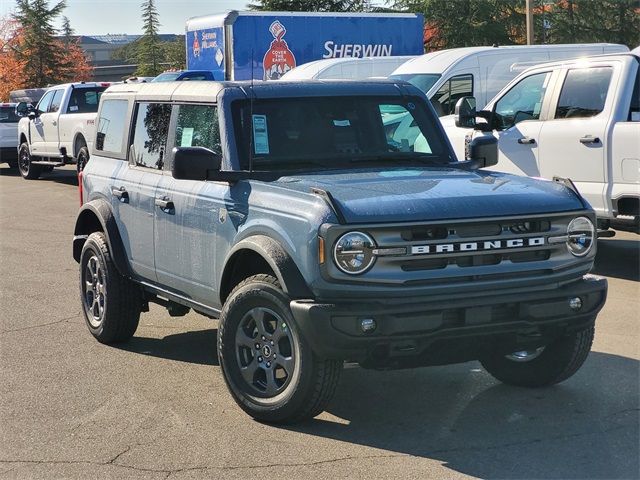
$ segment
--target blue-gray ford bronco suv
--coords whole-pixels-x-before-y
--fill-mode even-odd
[[[550,182],[478,169],[496,164],[496,140],[480,137],[469,146],[470,160],[458,162],[428,101],[420,91],[404,82],[215,83],[214,82],[113,85],[102,95],[92,158],[80,178],[82,204],[75,228],[72,256],[79,262],[81,302],[87,326],[97,340],[106,344],[129,340],[151,301],[165,306],[173,317],[192,310],[219,321],[216,347],[225,381],[238,405],[257,420],[292,423],[319,414],[331,400],[345,360],[366,368],[393,369],[479,360],[487,371],[501,382],[528,387],[548,386],[571,377],[587,358],[593,340],[595,319],[606,298],[606,280],[589,275],[596,252],[595,213],[568,181]]]

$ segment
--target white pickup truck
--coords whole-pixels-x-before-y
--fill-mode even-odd
[[[67,164],[77,164],[80,172],[89,158],[89,152],[95,137],[95,124],[100,95],[111,84],[107,83],[99,83],[80,82],[59,85],[49,88],[35,107],[23,102],[18,104],[16,111],[23,116],[18,125],[18,165],[21,175],[26,179],[37,179],[43,171]]]
[[[640,232],[640,56],[631,53],[588,57],[569,61],[541,64],[524,71],[497,94],[481,112],[477,112],[463,99],[457,104],[458,115],[440,118],[459,159],[465,158],[465,146],[475,131],[490,132],[498,138],[499,162],[493,169],[506,172],[546,178],[560,177],[571,179],[581,194],[590,202],[597,214],[600,227]]]
[[[0,163],[8,163],[11,168],[15,168],[17,165],[17,127],[19,118],[15,113],[16,103],[0,103]]]

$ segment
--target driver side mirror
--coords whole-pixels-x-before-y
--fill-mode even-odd
[[[34,108],[32,104],[25,102],[19,102],[15,109],[15,114],[20,117],[22,117],[27,116],[30,112],[34,111]]]
[[[473,168],[483,168],[493,166],[498,163],[498,141],[496,137],[492,135],[485,135],[481,136],[477,136],[471,140],[468,146],[470,162]]]
[[[456,127],[467,128],[475,128],[476,122],[476,98],[469,96],[461,97],[456,104],[455,109],[455,123]]]
[[[206,180],[215,178],[215,173],[220,171],[222,158],[221,155],[203,147],[175,147],[173,151],[172,175],[175,179],[194,180]]]

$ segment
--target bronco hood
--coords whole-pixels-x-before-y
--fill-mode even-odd
[[[321,172],[282,177],[276,182],[279,186],[309,193],[313,187],[329,192],[348,223],[404,222],[552,213],[584,209],[586,205],[575,193],[559,183],[488,171],[471,171],[444,167],[437,168],[378,169]]]

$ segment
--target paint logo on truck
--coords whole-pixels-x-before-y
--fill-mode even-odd
[[[285,27],[277,20],[270,24],[269,30],[274,38],[270,45],[269,49],[265,54],[263,60],[264,80],[277,80],[288,71],[296,67],[296,60],[294,55],[289,48],[286,42],[283,38],[286,33]]]

